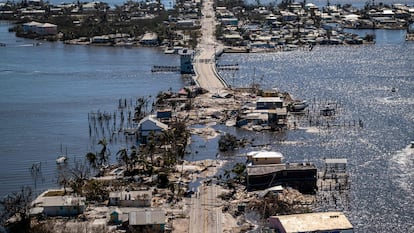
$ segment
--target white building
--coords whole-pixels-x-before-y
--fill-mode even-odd
[[[83,213],[85,209],[86,203],[85,205],[86,199],[85,197],[77,197],[69,195],[62,195],[58,194],[54,195],[48,194],[51,193],[60,192],[61,190],[55,191],[57,190],[48,190],[42,194],[33,201],[32,206],[31,213],[35,215],[38,214],[42,214],[46,216],[64,216],[62,217],[76,216]]]
[[[283,158],[283,157],[282,153],[278,152],[268,151],[252,151],[247,154],[248,161],[252,163],[252,165],[256,165],[275,164],[280,164]]]
[[[329,233],[333,232],[340,233],[353,233],[353,227],[352,225],[344,214],[340,212],[323,212],[321,213],[315,213],[299,214],[276,216],[272,216],[268,219],[270,228],[274,229],[278,232],[283,233],[297,233],[301,232],[316,233]]]
[[[163,131],[168,130],[168,125],[165,124],[155,119],[155,116],[149,115],[141,120],[138,124],[138,131],[140,136],[143,143],[146,143],[148,138],[151,134],[151,133],[155,135],[159,134]]]
[[[115,192],[110,192],[109,195],[109,205],[111,205],[123,207],[151,207],[152,193],[151,191],[117,191]]]

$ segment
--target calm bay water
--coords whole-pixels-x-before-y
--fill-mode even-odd
[[[42,162],[42,180],[38,181],[39,189],[46,187],[56,186],[56,165],[55,160],[60,153],[62,144],[63,152],[67,150],[71,162],[75,156],[81,160],[91,148],[88,132],[88,113],[92,111],[113,112],[117,107],[119,98],[132,99],[143,96],[154,96],[160,91],[169,89],[176,90],[183,86],[183,81],[179,74],[153,74],[150,70],[153,65],[179,65],[178,57],[164,55],[161,50],[149,48],[121,48],[65,45],[61,43],[51,43],[43,42],[38,46],[33,46],[34,41],[17,38],[6,30],[10,25],[5,22],[0,22],[0,41],[8,45],[0,48],[0,135],[0,196],[16,191],[23,185],[33,185],[34,181],[31,177],[29,170],[33,163]],[[115,153],[120,148],[113,148]]]
[[[225,78],[236,86],[248,86],[254,81],[264,86],[290,92],[294,97],[311,101],[330,100],[340,103],[342,112],[337,116],[339,121],[361,120],[365,123],[362,129],[355,127],[332,127],[328,129],[308,128],[305,120],[299,129],[283,133],[263,134],[230,129],[234,134],[256,139],[257,143],[267,143],[275,150],[282,152],[288,161],[310,160],[320,165],[323,158],[348,158],[351,183],[349,206],[345,211],[358,232],[414,232],[412,221],[414,214],[414,169],[414,150],[407,146],[414,137],[414,42],[404,42],[404,31],[392,31],[376,30],[377,41],[376,45],[316,47],[311,51],[300,50],[289,52],[262,54],[224,54],[219,62],[225,64],[239,63],[240,70],[236,72],[222,72]],[[117,106],[119,98],[131,98],[152,95],[169,88],[176,90],[184,84],[178,74],[153,74],[149,71],[152,65],[179,65],[178,57],[165,55],[160,50],[147,48],[119,48],[76,46],[44,42],[38,46],[33,46],[33,41],[17,38],[7,32],[8,23],[0,22],[0,42],[7,43],[7,47],[0,47],[0,160],[0,197],[17,189],[23,185],[34,185],[28,169],[34,162],[42,162],[43,181],[39,185],[39,189],[56,186],[56,167],[55,160],[60,151],[60,145],[68,149],[69,156],[82,159],[84,154],[91,149],[89,141],[87,115],[91,111],[113,111]],[[193,159],[214,157],[217,146],[217,139],[206,141],[199,139],[202,146],[193,145],[193,150],[201,151]],[[363,35],[373,31],[357,31]]]

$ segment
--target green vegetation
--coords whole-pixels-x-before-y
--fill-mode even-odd
[[[234,151],[234,149],[238,148],[239,144],[239,143],[236,137],[233,135],[227,133],[225,134],[220,136],[220,138],[218,142],[219,150],[222,152],[230,151]]]

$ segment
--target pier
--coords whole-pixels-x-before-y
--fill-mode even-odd
[[[151,72],[180,72],[180,67],[176,66],[153,66],[151,70]]]
[[[239,68],[238,64],[224,64],[222,65],[216,65],[217,69],[220,70],[239,70]]]
[[[327,211],[332,210],[348,210],[349,206],[349,193],[350,187],[349,174],[347,170],[347,159],[343,158],[326,158],[324,167],[322,171],[318,175],[318,191],[316,199],[317,202],[320,206],[321,210]]]

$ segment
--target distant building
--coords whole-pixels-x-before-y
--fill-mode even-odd
[[[48,23],[45,23],[41,25],[37,28],[37,34],[42,35],[53,35],[57,34],[57,25],[52,24]]]
[[[225,26],[238,26],[238,19],[236,18],[222,18],[221,20],[221,24]]]
[[[108,35],[103,35],[101,36],[95,36],[91,38],[91,43],[98,44],[106,44],[111,42],[111,41]]]
[[[43,24],[38,22],[32,21],[24,24],[23,25],[23,31],[27,33],[30,32],[36,32],[38,26],[39,28],[39,26]]]
[[[86,12],[96,11],[97,10],[97,6],[98,6],[100,2],[98,1],[93,1],[91,2],[87,2],[82,4],[82,10]]]
[[[297,233],[301,232],[314,233],[354,233],[352,225],[344,214],[340,212],[324,212],[322,213],[318,213],[296,214],[292,215],[272,216],[268,219],[269,227],[277,232],[282,233]]]
[[[195,20],[191,19],[185,19],[183,20],[179,20],[176,22],[176,26],[180,28],[190,28],[195,26]]]
[[[23,31],[27,33],[35,33],[39,35],[56,35],[57,33],[57,25],[52,24],[48,23],[41,23],[33,21],[28,23],[23,24]]]
[[[282,21],[296,21],[298,17],[296,14],[288,11],[281,11],[282,19]]]
[[[140,43],[140,44],[148,46],[154,46],[158,45],[158,35],[155,33],[145,33],[143,37],[141,38]]]

